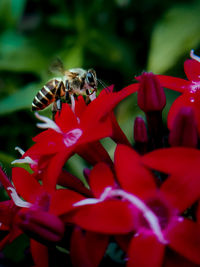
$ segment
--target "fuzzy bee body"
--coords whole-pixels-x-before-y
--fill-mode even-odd
[[[55,78],[51,80],[45,85],[43,87],[36,95],[33,100],[32,105],[32,109],[33,111],[37,110],[41,110],[45,108],[53,102],[55,103],[53,109],[56,110],[61,108],[61,105],[62,104],[58,104],[60,107],[56,106],[56,101],[61,99],[64,95],[67,99],[76,95],[89,95],[96,91],[97,87],[97,83],[96,72],[91,69],[87,71],[83,69],[79,68],[74,68],[76,69],[71,69],[63,72],[63,78]]]

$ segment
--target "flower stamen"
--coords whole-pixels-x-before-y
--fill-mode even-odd
[[[11,164],[18,164],[25,163],[33,165],[37,165],[37,162],[32,159],[28,156],[27,156],[22,159],[18,159],[11,162]],[[15,147],[15,151],[16,149],[21,155],[22,157],[25,153],[24,150],[23,150],[19,147]]]
[[[40,115],[36,112],[35,111],[35,116],[40,120],[44,122],[45,123],[39,123],[35,124],[37,125],[37,127],[44,129],[48,128],[51,129],[52,129],[59,133],[63,133],[62,132],[58,125],[52,120],[44,116]]]
[[[157,217],[154,213],[144,202],[134,195],[124,191],[125,190],[117,189],[113,189],[109,187],[107,187],[103,192],[100,197],[99,199],[92,198],[85,199],[78,202],[74,203],[74,206],[81,206],[91,204],[96,204],[102,202],[108,198],[113,197],[120,197],[123,199],[128,201],[135,207],[140,211],[141,211],[144,217],[147,221],[151,229],[159,241],[160,243],[164,244],[168,243],[166,239],[164,237]]]
[[[200,64],[200,57],[194,54],[194,50],[192,49],[190,52],[190,57],[195,60],[199,62]]]
[[[11,191],[10,196],[15,204],[15,205],[19,207],[29,208],[33,205],[31,203],[24,201],[19,197],[16,191],[13,187],[7,187],[7,190],[10,191]]]

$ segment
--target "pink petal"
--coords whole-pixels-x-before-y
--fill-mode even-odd
[[[160,75],[156,75],[160,82],[163,87],[180,92],[186,92],[190,85],[190,81],[185,80],[180,78],[170,77],[172,76]]]
[[[107,186],[108,187],[114,187],[115,185],[114,175],[113,174],[111,170],[106,163],[100,163],[96,165],[91,172],[91,173],[89,177],[89,183],[90,187],[96,198],[99,198]]]
[[[83,233],[83,232],[80,228],[76,227],[73,232],[71,239],[71,246],[70,253],[73,266],[80,267],[98,267],[104,255],[106,248],[108,244],[108,238],[107,236],[94,233],[90,232]]]
[[[187,219],[182,220],[184,221],[177,222],[175,226],[170,229],[167,235],[167,239],[169,240],[169,246],[177,252],[182,255],[186,258],[197,264],[200,264],[200,227],[198,224],[191,221]]]
[[[147,267],[151,266],[156,267],[161,267],[162,265],[164,255],[165,247],[164,245],[160,243],[154,235],[146,235],[142,233],[137,236],[133,237],[129,247],[128,256],[128,262],[127,267]]]
[[[200,72],[200,63],[195,60],[189,59],[184,62],[184,70],[188,79],[192,81],[200,81],[200,76],[199,78]]]
[[[30,246],[32,255],[35,265],[35,267],[47,267],[49,266],[48,255],[48,248],[40,243],[32,239],[31,238]]]
[[[154,180],[154,178],[150,172],[141,164],[141,157],[131,148],[127,146],[122,145],[118,145],[115,152],[115,167],[118,180],[122,188],[127,191],[137,195],[140,197],[145,197],[145,196],[150,194],[155,191],[156,187]]]
[[[12,169],[12,179],[16,189],[17,193],[21,196],[27,201],[34,202],[37,196],[37,195],[41,194],[44,190],[43,189],[36,179],[24,169],[19,167],[16,167]]]
[[[115,200],[108,200],[110,201],[99,202],[101,203],[82,206],[72,214],[71,214],[63,219],[67,221],[75,223],[84,229],[90,231],[106,234],[124,234],[134,230],[136,223],[135,219],[135,210],[126,202]]]

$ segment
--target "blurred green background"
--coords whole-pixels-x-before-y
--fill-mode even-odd
[[[48,70],[53,60],[58,57],[63,61],[66,68],[79,67],[95,69],[99,78],[107,84],[115,84],[115,90],[119,90],[133,82],[135,76],[146,70],[162,74],[169,74],[175,76],[184,77],[183,64],[184,60],[189,57],[189,52],[193,47],[198,55],[200,44],[200,25],[199,21],[200,7],[200,1],[166,0],[112,0],[108,1],[104,0],[86,1],[76,0],[72,1],[62,0],[0,0],[0,162],[9,173],[10,162],[19,156],[14,149],[17,145],[26,151],[32,143],[31,138],[39,132],[35,125],[36,120],[31,110],[31,105],[33,98],[39,89],[53,76]],[[137,105],[135,96],[131,96],[128,100],[123,101],[116,110],[120,123],[130,139],[132,140],[133,117],[140,113]],[[173,92],[167,92],[168,104],[165,115],[172,101],[177,94]],[[42,113],[50,115],[50,108]]]

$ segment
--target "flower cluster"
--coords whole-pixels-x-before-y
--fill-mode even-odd
[[[192,51],[190,60],[186,60],[184,66],[188,80],[145,72],[136,78],[136,83],[132,84],[118,92],[113,92],[113,86],[103,89],[99,96],[86,105],[83,96],[76,97],[73,110],[69,104],[63,104],[61,112],[57,113],[54,121],[36,113],[36,117],[43,122],[37,125],[45,130],[33,138],[34,144],[25,152],[18,148],[22,155],[20,159],[14,161],[15,164],[26,163],[31,167],[29,172],[21,167],[13,167],[11,181],[0,168],[0,180],[7,193],[9,199],[0,202],[0,229],[3,234],[0,243],[1,251],[22,234],[26,234],[30,239],[30,251],[35,267],[46,267],[51,266],[52,255],[62,255],[66,262],[66,266],[87,267],[109,266],[113,264],[130,267],[151,266],[200,266],[200,152],[198,148],[198,139],[200,128],[199,90],[200,86],[200,60]],[[144,110],[145,118],[137,117],[134,122],[134,146],[126,137],[119,125],[113,111],[114,107],[124,99],[137,91],[139,109]],[[73,154],[79,154],[87,163],[87,167],[83,171],[87,183],[83,183],[66,169],[66,163]],[[168,117],[168,129],[163,128],[162,113],[166,103],[164,87],[182,93],[175,101],[170,109]],[[104,137],[111,138],[116,144],[113,160],[100,141]],[[59,256],[56,261],[59,267]]]

